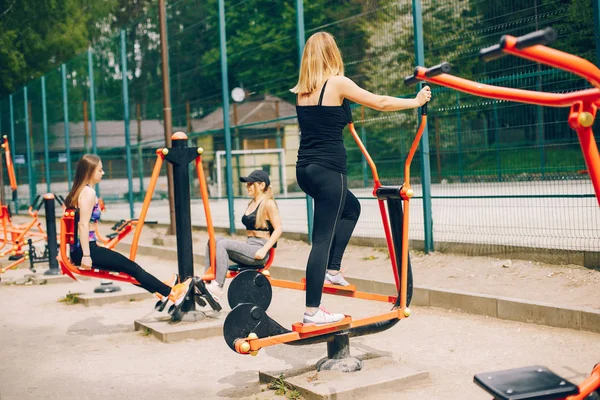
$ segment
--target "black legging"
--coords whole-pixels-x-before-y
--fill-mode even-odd
[[[90,254],[92,261],[93,267],[101,270],[105,270],[113,272],[123,272],[133,277],[139,282],[139,286],[152,293],[158,293],[164,296],[168,296],[171,292],[171,288],[146,271],[133,261],[119,253],[109,249],[97,245],[95,241],[89,241],[90,250]],[[71,260],[76,265],[80,265],[83,253],[81,248],[77,247],[71,254]]]
[[[326,269],[339,270],[343,254],[351,236],[360,214],[360,204],[356,198],[347,188],[347,179],[345,175],[315,164],[311,164],[304,167],[296,167],[296,174],[297,180],[301,189],[314,199],[314,222],[312,238],[312,248],[308,260],[306,271],[306,307],[316,307],[320,306]]]

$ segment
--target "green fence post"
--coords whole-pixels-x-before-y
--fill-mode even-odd
[[[283,168],[285,168],[285,166],[282,167],[282,157],[281,153],[278,153],[278,167],[279,179],[281,183],[279,193],[282,194],[284,193],[284,187],[287,183],[283,181]],[[276,145],[277,149],[282,149],[282,142],[281,133],[279,129],[277,129],[276,136]]]
[[[303,51],[305,43],[305,28],[304,21],[303,0],[296,0],[296,8],[297,30],[297,34],[299,58],[298,57],[300,67]],[[308,195],[306,195],[307,218],[308,230],[308,244],[311,245],[312,241],[314,210],[312,198]]]
[[[595,37],[596,59],[596,65],[599,66],[600,64],[600,0],[592,0],[593,2],[594,27]]]
[[[501,163],[500,144],[499,127],[497,107],[497,102],[494,101],[493,106],[494,133],[494,146],[496,150],[497,179],[500,183],[502,180],[502,168]]]
[[[11,93],[9,96],[9,101],[10,123],[10,141],[9,146],[13,149],[12,152],[13,156],[14,156],[14,152],[16,148],[15,143],[14,120],[14,115],[13,96]],[[14,210],[15,214],[18,214],[19,207],[18,196],[18,189],[14,198]],[[16,168],[14,168],[14,162],[13,167],[16,181],[18,187],[18,178]]]
[[[130,212],[130,218],[134,219],[134,203],[133,194],[132,171],[130,136],[129,106],[128,91],[127,60],[125,30],[120,30],[121,48],[122,83],[124,117],[125,140],[126,154],[126,164],[128,184],[128,197]]]
[[[96,125],[95,102],[94,73],[93,68],[93,58],[92,49],[88,48],[87,54],[88,62],[89,91],[90,107],[91,128],[92,150],[92,154],[97,154],[97,134]],[[100,197],[100,187],[98,183],[95,188],[97,196]]]
[[[49,194],[51,191],[51,176],[49,158],[49,142],[48,133],[47,112],[46,91],[45,76],[42,76],[41,79],[42,103],[42,118],[44,141],[44,152],[45,174],[47,190]]]
[[[66,78],[66,65],[62,63],[61,67],[62,79],[63,100],[64,122],[64,129],[65,139],[66,153],[67,171],[68,187],[70,188],[72,180],[71,159],[69,127],[68,102],[68,98]]]
[[[32,205],[36,195],[36,187],[35,183],[33,179],[33,158],[31,150],[30,129],[29,121],[28,98],[28,89],[25,85],[23,95],[24,93],[24,105],[25,133],[26,143],[27,165],[29,185],[29,204]]]
[[[229,92],[228,77],[227,54],[227,49],[225,25],[225,15],[224,0],[219,0],[218,4],[219,8],[219,21],[220,41],[221,63],[222,88],[223,106],[223,117],[225,141],[226,159],[226,177],[229,219],[229,231],[232,236],[236,232],[235,225],[232,173],[231,140],[229,108]]]
[[[361,112],[361,140],[364,146],[366,147],[367,143],[367,137],[364,125],[365,121],[364,120],[365,107],[361,106],[360,108]],[[362,157],[362,165],[363,187],[367,188],[368,183],[368,178],[367,161],[365,157]]]
[[[457,143],[458,170],[459,178],[459,182],[463,183],[463,170],[462,149],[462,138],[461,134],[462,128],[461,124],[460,103],[460,95],[458,91],[456,91],[456,121]]]
[[[428,137],[428,130],[426,126],[423,132],[420,148],[421,158],[421,169],[423,202],[424,224],[424,251],[426,254],[434,250],[432,219],[431,189],[430,155]],[[425,65],[424,52],[422,13],[421,0],[413,0],[412,6],[413,14],[415,54],[416,64],[423,66]],[[421,88],[422,84],[418,86]]]

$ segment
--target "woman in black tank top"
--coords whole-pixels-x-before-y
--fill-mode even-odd
[[[343,129],[352,119],[350,101],[381,111],[394,111],[419,107],[430,100],[431,94],[428,87],[423,88],[414,99],[404,99],[373,94],[359,87],[351,80],[345,77],[342,57],[333,36],[325,32],[317,32],[307,40],[302,57],[298,84],[290,90],[297,95],[297,114],[301,135],[296,168],[296,176],[300,188],[314,199],[314,222],[312,240],[313,244],[308,260],[306,272],[306,309],[303,321],[320,325],[339,321],[344,318],[344,314],[331,314],[320,305],[324,282],[340,285],[349,285],[340,272],[341,260],[360,214],[360,203],[347,187],[346,166],[346,152],[343,141]]]

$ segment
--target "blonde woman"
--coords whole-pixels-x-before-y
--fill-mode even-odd
[[[340,272],[341,260],[360,214],[360,203],[347,187],[346,166],[346,152],[343,141],[342,130],[352,119],[349,100],[379,111],[395,111],[420,107],[430,100],[432,94],[427,86],[421,90],[414,99],[404,99],[374,94],[357,86],[352,80],[344,76],[344,67],[341,54],[333,36],[325,32],[317,32],[306,41],[302,57],[298,84],[290,90],[297,95],[297,114],[301,137],[296,168],[296,177],[300,188],[314,199],[314,223],[312,239],[313,245],[308,259],[306,271],[306,307],[303,323],[320,325],[340,321],[345,315],[330,313],[321,306],[322,291],[324,282],[340,285],[349,285]]]
[[[248,266],[263,266],[268,260],[268,251],[275,246],[282,233],[282,227],[280,215],[273,193],[268,174],[262,170],[255,170],[246,177],[241,177],[240,181],[246,183],[247,192],[252,199],[249,203],[241,220],[247,230],[247,238],[245,242],[226,238],[217,238],[216,243],[216,278],[206,286],[217,302],[223,297],[223,287],[229,266],[229,260]],[[207,245],[206,256],[206,262],[207,270],[210,265],[209,249]]]
[[[190,286],[191,278],[187,279],[184,283],[177,284],[178,278],[175,273],[166,283],[161,281],[141,268],[138,264],[121,254],[107,248],[97,245],[95,230],[90,229],[90,222],[94,225],[100,218],[100,209],[94,186],[101,181],[104,174],[101,160],[97,155],[86,154],[77,163],[75,176],[72,188],[66,199],[65,204],[67,208],[79,208],[78,232],[79,236],[70,250],[70,256],[73,263],[83,269],[95,269],[126,273],[136,279],[142,288],[152,293],[156,293],[163,303],[170,299],[177,307],[183,302]]]

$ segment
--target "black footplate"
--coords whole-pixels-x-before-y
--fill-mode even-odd
[[[203,280],[197,277],[193,277],[193,284],[195,288],[194,294],[196,303],[202,306],[204,302],[209,304],[213,310],[219,312],[222,308],[220,304],[215,300],[211,294],[207,289]]]
[[[562,399],[570,395],[578,394],[579,390],[577,386],[542,366],[531,366],[527,367],[479,374],[474,376],[474,382],[491,394],[498,400],[539,400]]]

